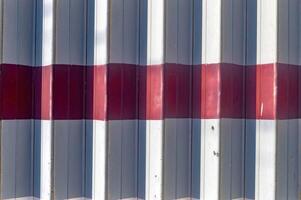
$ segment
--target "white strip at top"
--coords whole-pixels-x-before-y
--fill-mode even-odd
[[[257,3],[257,59],[257,64],[262,64],[273,63],[277,62],[277,2],[279,1],[263,0],[258,0]]]
[[[95,15],[94,13],[95,19],[95,28],[94,55],[94,64],[99,65],[107,64],[107,60],[108,56],[107,53],[108,39],[107,34],[108,36],[108,0],[95,0]]]
[[[164,62],[164,1],[160,0],[149,0],[148,3],[148,13],[147,30],[148,28],[147,35],[147,65],[154,65],[163,64]]]
[[[109,34],[108,17],[109,14],[108,9],[108,0],[92,0],[87,2],[87,32],[86,30],[87,36],[87,65],[102,65],[107,64],[108,60],[108,32]]]
[[[217,0],[203,0],[203,22],[202,39],[203,43],[202,44],[202,62],[207,64],[216,63],[220,63],[221,61],[221,2],[223,1]]]
[[[41,65],[43,66],[47,65],[51,65],[53,61],[52,62],[53,56],[53,44],[54,30],[53,26],[54,26],[53,22],[54,16],[54,0],[42,0],[44,1],[43,6],[43,14],[42,19],[43,17],[42,40],[42,61]],[[37,63],[38,65],[40,64],[38,63]]]

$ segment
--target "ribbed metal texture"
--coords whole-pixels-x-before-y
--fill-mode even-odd
[[[194,199],[211,200],[245,199],[268,200],[297,200],[301,198],[301,139],[300,135],[301,99],[301,69],[300,65],[301,49],[301,2],[297,0],[0,0],[0,115],[1,121],[0,132],[1,144],[0,191],[1,199],[27,200],[32,199],[62,199],[129,200],[139,199],[152,200],[190,200]]]

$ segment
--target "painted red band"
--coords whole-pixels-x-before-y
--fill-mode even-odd
[[[147,86],[146,89],[146,119],[153,120],[163,119],[163,106],[164,108],[163,99],[164,96],[163,91],[163,71],[164,65],[154,65],[152,66],[147,66],[146,75],[147,80],[146,81]]]
[[[244,66],[229,64],[210,64],[199,66],[194,66],[174,64],[170,64],[151,66],[141,66],[126,64],[111,64],[104,66],[87,66],[59,65],[39,67],[32,67],[19,65],[1,64],[0,90],[1,100],[1,119],[88,119],[107,120],[140,119],[160,120],[166,118],[201,118],[205,119],[226,118],[273,119],[286,119],[299,118],[301,114],[299,103],[301,92],[300,86],[301,69],[297,66],[282,64],[269,64],[253,66]]]
[[[245,96],[245,91],[244,87],[245,87],[244,83],[245,77],[245,67],[241,66],[242,65],[228,64],[221,64],[220,67],[221,67],[220,72],[221,85],[220,87],[221,91],[220,96],[221,94],[220,101],[220,117],[225,118],[244,118],[245,116],[245,102],[244,104]]]
[[[106,99],[107,95],[106,96],[107,90],[107,66],[105,65],[100,65],[94,67],[90,66],[86,68],[86,93],[85,91],[86,97],[86,115],[87,119],[91,119],[104,120],[106,119],[107,103]]]
[[[192,117],[192,112],[193,104],[192,100],[193,88],[192,83],[193,85],[192,66],[173,64],[166,64],[164,70],[164,118],[183,118]]]
[[[136,65],[124,64],[109,64],[108,68],[107,97],[108,106],[107,109],[107,117],[109,120],[128,119],[138,119],[138,77],[139,74],[138,69],[139,69]]]
[[[256,119],[275,119],[276,117],[276,95],[277,79],[276,81],[277,75],[276,76],[277,70],[277,65],[275,64],[263,64],[265,65],[260,65],[256,67]]]
[[[220,116],[220,85],[220,65],[218,64],[211,64],[209,65],[202,65],[201,90],[201,118],[209,119],[212,118],[219,118]]]
[[[33,68],[20,65],[2,64],[1,67],[1,98],[1,119],[27,119],[32,118],[33,110],[33,93],[32,72]]]
[[[85,119],[84,112],[84,107],[85,97],[84,93],[85,87],[84,81],[85,73],[85,68],[81,66],[65,65],[54,65],[53,72],[53,119]]]
[[[299,97],[299,88],[301,87],[299,83],[299,77],[301,78],[298,73],[298,71],[301,71],[300,67],[293,65],[281,64],[277,64],[277,92],[276,96],[277,108],[277,118],[280,119],[289,119],[296,118],[300,117],[299,112],[298,113],[300,104],[301,103]]]
[[[34,118],[37,119],[42,119],[47,120],[52,118],[52,104],[51,106],[52,98],[52,71],[53,67],[51,66],[45,66],[43,67],[38,67],[34,68],[33,73],[33,80],[34,100]]]

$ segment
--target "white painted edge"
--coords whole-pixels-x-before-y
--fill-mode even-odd
[[[40,186],[40,198],[44,200],[48,199],[49,200],[51,199],[51,171],[52,161],[51,157],[52,151],[51,152],[52,146],[52,124],[51,120],[41,120],[41,161],[40,166],[41,164],[40,179],[41,179]]]
[[[163,186],[163,120],[147,120],[146,123],[146,169],[145,200],[162,200]]]
[[[52,64],[53,54],[53,36],[54,28],[53,29],[54,20],[53,22],[54,16],[54,0],[44,0],[43,7],[43,24],[42,48],[42,64],[43,66]]]
[[[95,21],[94,46],[94,53],[95,55],[94,60],[94,64],[99,65],[106,64],[108,61],[107,53],[108,39],[108,0],[95,0]]]
[[[93,120],[93,159],[92,164],[93,162],[92,173],[92,199],[105,199],[106,195],[106,142],[106,123],[105,121]]]
[[[201,174],[200,187],[200,200],[206,200],[208,199],[213,200],[219,200],[219,168],[220,158],[219,160],[220,150],[220,119],[202,119],[201,122],[201,159],[200,157],[201,163],[201,171],[200,176]]]
[[[148,19],[147,26],[148,32],[147,30],[148,35],[147,40],[147,64],[150,65],[155,65],[164,63],[164,1],[160,0],[150,0],[152,1],[148,1]]]
[[[257,3],[257,64],[277,63],[277,28],[277,5],[278,1],[262,0],[258,0]]]
[[[202,59],[203,63],[209,64],[212,63],[220,63],[221,61],[221,1],[219,0],[204,0],[203,3],[203,14],[202,39],[203,43],[202,44]]]
[[[276,126],[277,120],[256,120],[256,161],[255,168],[256,166],[255,179],[255,185],[256,183],[255,192],[255,199],[275,199],[276,179],[276,136],[277,138],[276,130]]]

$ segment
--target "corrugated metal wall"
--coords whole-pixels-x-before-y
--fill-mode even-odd
[[[1,199],[27,200],[32,199],[62,199],[129,200],[140,199],[153,200],[192,199],[215,200],[219,199],[296,200],[301,198],[301,139],[300,135],[301,97],[300,39],[301,31],[301,2],[296,0],[0,0],[0,53],[1,67],[0,82],[1,150],[0,187]]]

